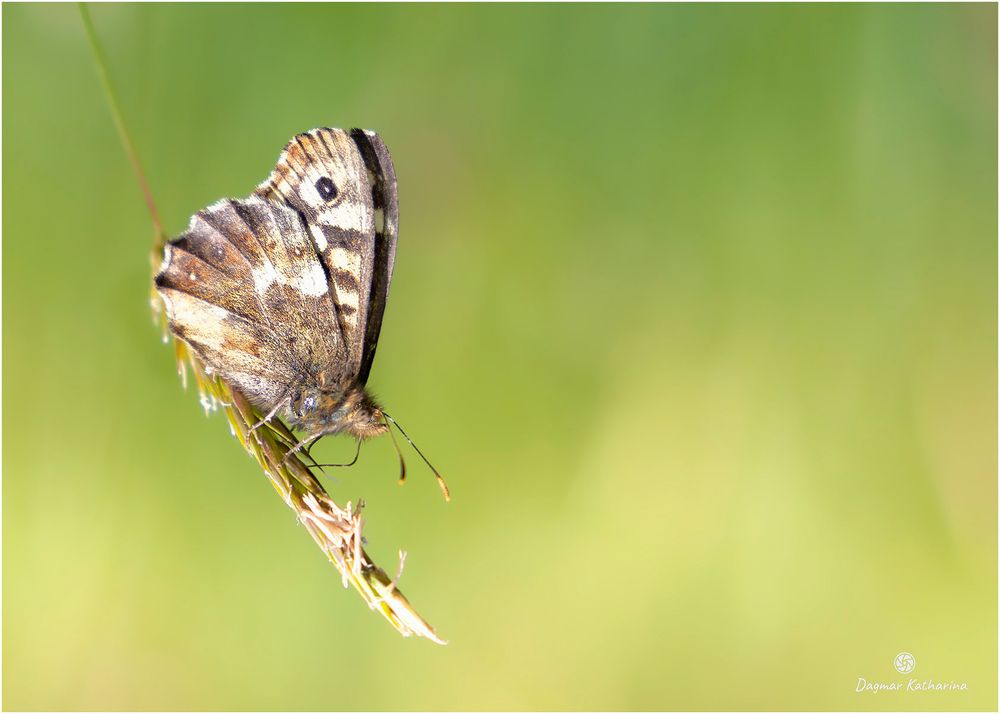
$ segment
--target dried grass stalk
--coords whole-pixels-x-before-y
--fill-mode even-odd
[[[207,375],[202,364],[183,342],[166,336],[173,341],[179,372],[186,383],[187,368],[191,367],[206,413],[221,408],[227,416],[232,432],[244,447],[258,462],[274,488],[340,573],[345,587],[352,584],[368,605],[379,612],[404,636],[417,635],[441,644],[446,644],[416,611],[386,572],[374,563],[363,548],[361,504],[352,505],[349,501],[344,509],[335,503],[297,454],[284,458],[296,440],[288,427],[275,418],[266,426],[250,432],[250,426],[259,422],[262,415],[254,409],[240,392],[219,378]],[[159,299],[154,292],[152,299],[155,313],[166,331],[165,320],[159,306]]]

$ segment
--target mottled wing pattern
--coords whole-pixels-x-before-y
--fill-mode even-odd
[[[166,246],[163,265],[155,283],[165,305],[172,330],[198,353],[204,362],[234,384],[261,408],[277,404],[305,380],[323,373],[326,379],[345,381],[347,376],[336,371],[346,360],[345,344],[337,322],[327,276],[300,215],[289,208],[255,197],[242,200],[224,200],[194,215],[187,231]]]
[[[337,320],[342,330],[348,371],[362,384],[366,382],[374,356],[391,277],[396,245],[398,214],[395,176],[388,152],[375,132],[322,128],[298,135],[287,145],[270,177],[258,187],[255,194],[277,203],[287,204],[303,215],[328,276]]]

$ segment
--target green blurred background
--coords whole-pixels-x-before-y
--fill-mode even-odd
[[[3,5],[3,706],[8,709],[996,709],[997,685],[997,5],[863,6],[94,6],[93,17],[169,232],[181,232],[190,214],[221,197],[248,195],[293,133],[320,125],[373,127],[392,149],[400,184],[401,232],[396,272],[371,385],[448,478],[455,497],[449,506],[412,453],[409,484],[397,487],[395,454],[386,439],[369,444],[358,466],[326,482],[339,502],[365,497],[369,551],[391,572],[401,547],[410,553],[401,587],[450,645],[403,639],[341,582],[218,415],[206,419],[191,388],[183,391],[148,311],[150,225],[101,92],[76,6]],[[891,660],[902,649],[916,656],[915,678],[968,683],[966,692],[856,694],[857,679],[897,681]],[[330,439],[318,451],[331,459],[351,453],[351,443]]]

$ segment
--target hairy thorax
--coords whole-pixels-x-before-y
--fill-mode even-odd
[[[326,434],[349,433],[360,439],[370,438],[384,433],[387,429],[382,410],[360,385],[354,385],[344,390],[334,390],[317,386],[304,388],[293,395],[286,414],[293,425],[304,430],[309,434]]]

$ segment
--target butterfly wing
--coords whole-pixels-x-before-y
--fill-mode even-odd
[[[353,380],[363,384],[367,381],[376,348],[392,274],[398,230],[398,206],[395,176],[390,156],[382,141],[374,132],[320,128],[298,135],[284,148],[274,172],[254,193],[275,203],[286,204],[302,215],[327,273],[336,316],[343,338],[347,364]]]
[[[163,299],[172,331],[190,345],[208,367],[236,385],[255,405],[269,410],[302,384],[319,379],[344,381],[345,343],[337,322],[327,276],[300,215],[293,210],[256,197],[243,200],[224,200],[194,215],[187,231],[166,246],[163,264],[155,282]]]
[[[374,358],[392,276],[398,233],[398,208],[397,185],[393,164],[387,148],[375,132],[356,129],[350,133],[362,155],[369,173],[375,213],[375,253],[364,343],[359,378],[362,384],[366,383]]]

